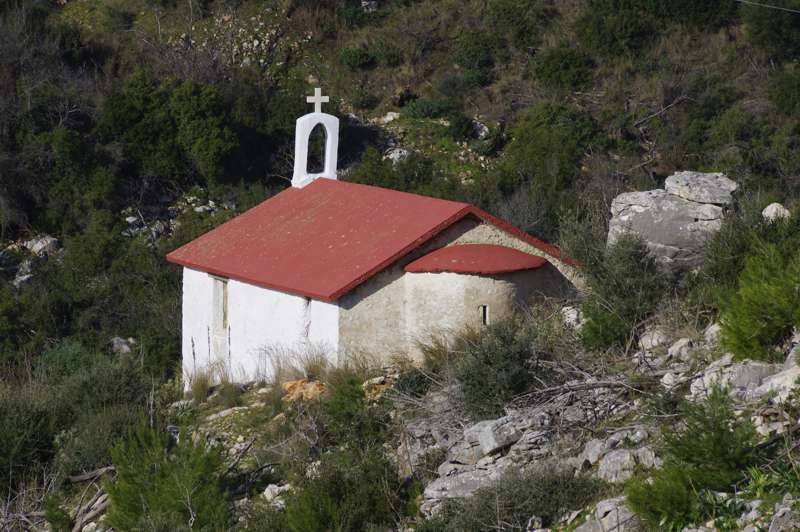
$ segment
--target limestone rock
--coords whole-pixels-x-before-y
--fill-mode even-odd
[[[657,347],[663,344],[667,341],[667,336],[664,331],[658,328],[651,328],[653,329],[648,329],[639,337],[639,347],[643,350],[648,351]]]
[[[682,361],[687,361],[694,345],[690,338],[681,338],[671,345],[668,350],[668,354],[671,359],[676,359]]]
[[[790,395],[798,386],[798,379],[800,379],[800,367],[794,366],[779,372],[764,379],[762,383],[753,391],[752,396],[758,398],[773,394],[772,401],[776,403],[782,403],[786,401]]]
[[[791,216],[791,212],[787,209],[780,203],[772,203],[763,209],[762,213],[762,217],[769,222],[773,222],[779,220],[787,219]]]
[[[484,454],[479,443],[477,442],[460,441],[449,450],[448,455],[449,460],[456,463],[465,464],[476,464]]]
[[[579,331],[583,324],[583,318],[580,310],[578,307],[570,306],[565,306],[560,310],[564,324],[568,327]]]
[[[277,508],[284,508],[284,503],[281,497],[282,494],[292,489],[290,484],[279,485],[275,484],[270,484],[264,489],[263,496],[270,505]]]
[[[514,425],[514,421],[509,415],[499,419],[479,422],[469,427],[464,430],[464,437],[467,442],[475,442],[479,444],[484,455],[503,449],[518,441],[523,433]]]
[[[779,372],[782,365],[760,362],[746,361],[734,364],[730,355],[726,356],[708,366],[704,373],[693,381],[690,386],[690,393],[693,398],[702,398],[707,396],[714,385],[724,387],[737,397],[743,398],[753,394],[766,378]]]
[[[768,532],[788,532],[800,529],[800,522],[795,515],[792,508],[795,502],[791,495],[787,494],[782,501],[776,504],[775,508],[775,512],[769,526]]]
[[[59,241],[54,237],[47,235],[43,235],[27,241],[22,244],[32,253],[38,256],[43,256],[48,255],[58,250],[60,246]]]
[[[408,157],[410,153],[409,151],[403,148],[392,148],[386,152],[386,154],[384,158],[390,160],[394,165],[402,161]]]
[[[614,483],[628,481],[633,475],[634,470],[637,465],[642,467],[649,468],[660,466],[661,461],[650,447],[645,446],[637,449],[616,449],[609,452],[600,460],[597,474],[603,480]]]
[[[795,344],[790,350],[784,362],[783,369],[789,369],[798,366],[798,356],[800,356],[800,344]]]
[[[111,340],[112,352],[117,355],[126,355],[132,353],[134,347],[137,343],[134,338],[129,338],[113,337]]]
[[[594,510],[585,523],[576,528],[574,532],[620,532],[640,530],[640,522],[633,513],[625,504],[625,496],[608,499],[599,502]]]
[[[502,466],[485,469],[472,469],[436,479],[425,488],[424,493],[425,499],[439,501],[448,498],[461,498],[470,496],[478,489],[485,487],[498,480],[503,474],[507,468]]]
[[[721,325],[715,322],[711,324],[705,329],[704,334],[704,339],[707,344],[712,345],[718,345],[720,340],[721,334]]]
[[[387,124],[396,120],[400,118],[400,113],[398,112],[387,112],[384,116],[378,119],[378,123],[383,124]]]
[[[738,188],[738,184],[721,173],[706,173],[687,171],[677,172],[665,180],[665,190],[671,194],[694,202],[724,205],[730,204],[733,200],[732,195]]]
[[[582,463],[587,463],[590,465],[595,465],[607,451],[607,446],[605,440],[595,439],[590,439],[585,445],[580,457]]]
[[[632,477],[636,462],[635,454],[630,449],[618,449],[610,452],[602,458],[599,464],[598,475],[600,478],[608,482],[614,483],[626,481]]]
[[[625,234],[632,233],[640,236],[662,265],[669,269],[675,267],[696,267],[702,264],[707,241],[720,229],[724,213],[724,206],[732,202],[731,194],[737,187],[736,183],[721,174],[704,174],[693,172],[680,172],[667,179],[666,190],[657,189],[648,191],[623,193],[614,199],[611,206],[612,218],[609,224],[608,243],[612,244]]]

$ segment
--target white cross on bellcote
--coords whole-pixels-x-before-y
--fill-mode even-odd
[[[322,92],[321,88],[315,88],[313,96],[308,96],[306,99],[308,103],[314,103],[314,113],[322,113],[322,104],[329,102],[329,96],[322,96]]]
[[[295,153],[294,168],[292,186],[296,188],[301,188],[321,177],[336,180],[339,124],[339,120],[334,116],[322,112],[322,104],[330,101],[329,96],[323,96],[321,88],[315,88],[313,96],[306,97],[306,102],[314,104],[314,112],[305,115],[297,119],[296,124]],[[308,156],[310,135],[317,125],[321,125],[325,132],[325,151],[323,172],[316,174],[308,173]]]

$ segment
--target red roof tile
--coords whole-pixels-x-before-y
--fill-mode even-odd
[[[406,272],[450,272],[480,274],[496,274],[540,268],[547,263],[546,259],[514,249],[502,246],[489,244],[468,244],[464,245],[456,245],[440,248],[412,262],[405,267]]]
[[[574,264],[557,249],[470,205],[376,187],[321,178],[303,188],[289,188],[167,255],[168,261],[187,267],[265,287],[327,301],[334,301],[465,216],[473,215],[493,224],[561,260]]]

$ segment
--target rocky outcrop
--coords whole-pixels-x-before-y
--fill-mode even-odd
[[[54,237],[47,235],[43,235],[24,242],[22,245],[35,255],[40,256],[44,256],[49,255],[57,251],[60,247],[59,241]]]
[[[731,354],[726,355],[708,365],[706,369],[691,382],[690,389],[691,398],[700,399],[707,397],[714,386],[725,387],[735,398],[744,399],[752,396],[766,378],[778,373],[782,368],[782,364],[773,364],[746,360],[735,364]]]
[[[668,268],[694,268],[702,264],[704,248],[712,235],[720,229],[726,206],[733,202],[732,194],[739,187],[736,183],[720,173],[679,172],[667,178],[664,190],[623,193],[614,199],[611,207],[612,217],[609,224],[608,243],[612,244],[625,234],[635,234],[641,237],[662,265]]]
[[[575,528],[575,532],[627,532],[641,530],[641,524],[639,520],[625,504],[625,496],[604,500],[599,502],[585,523]]]

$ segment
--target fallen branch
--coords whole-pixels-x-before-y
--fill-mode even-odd
[[[257,438],[252,438],[244,448],[238,452],[233,461],[230,465],[222,475],[223,478],[228,476],[238,465],[241,460],[244,456],[254,444]]]
[[[78,475],[68,477],[68,480],[73,483],[83,482],[86,481],[93,480],[107,473],[115,471],[115,467],[112,465],[103,467],[96,470]]]
[[[74,521],[75,523],[72,530],[74,532],[80,532],[84,524],[90,521],[105,510],[108,505],[108,495],[101,487],[95,494],[91,499],[91,500],[81,507],[79,506],[75,513]]]
[[[590,382],[574,384],[568,384],[541,389],[523,394],[517,397],[517,399],[522,398],[550,395],[557,395],[577,391],[584,391],[603,388],[628,388],[635,391],[644,393],[639,389],[634,387],[625,382],[617,381],[599,381],[597,382]]]
[[[642,125],[654,118],[658,117],[662,115],[671,108],[675,106],[683,101],[690,99],[684,95],[681,95],[674,100],[669,104],[661,109],[661,110],[651,114],[640,120],[634,123],[633,127],[637,128]]]

